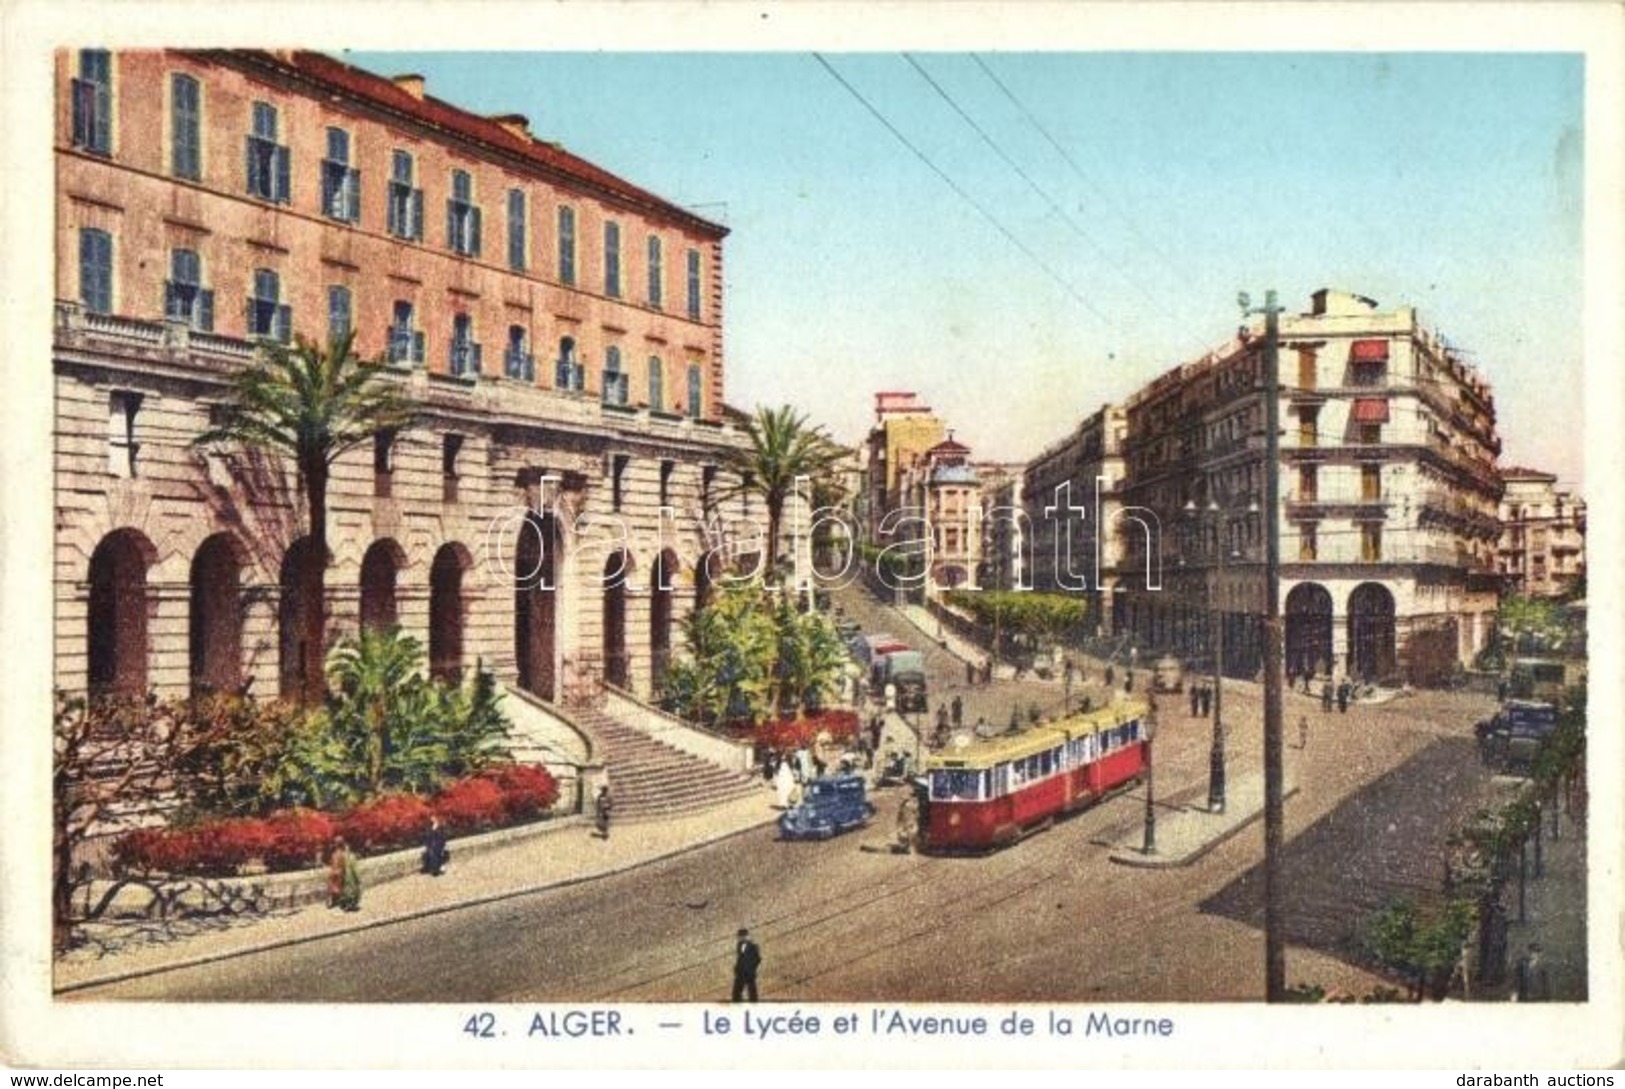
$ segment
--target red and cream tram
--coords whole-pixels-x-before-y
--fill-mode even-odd
[[[1093,803],[1122,784],[1138,779],[1146,768],[1146,703],[1126,701],[1095,711],[1080,713],[1015,734],[953,745],[926,758],[926,789],[921,824],[926,850],[982,850],[1010,843],[1035,826]]]

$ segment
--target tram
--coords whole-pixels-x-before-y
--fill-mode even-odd
[[[966,739],[926,758],[920,825],[925,849],[944,852],[985,850],[1009,844],[1037,826],[1096,802],[1115,789],[1142,776],[1146,767],[1148,705],[1142,701],[1126,700],[1098,710],[1074,714],[1059,721],[991,739]]]

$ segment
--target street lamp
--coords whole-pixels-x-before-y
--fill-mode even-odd
[[[1145,737],[1146,789],[1142,854],[1151,855],[1157,853],[1156,840],[1156,816],[1155,812],[1153,744],[1155,729],[1155,704],[1153,696],[1143,721]]]
[[[1226,729],[1223,718],[1223,676],[1225,626],[1222,614],[1216,616],[1214,608],[1215,586],[1223,582],[1227,549],[1221,539],[1221,517],[1225,512],[1216,501],[1210,499],[1204,508],[1199,508],[1193,500],[1186,502],[1184,509],[1187,517],[1200,517],[1204,522],[1211,519],[1215,524],[1215,571],[1212,580],[1206,580],[1206,608],[1210,630],[1214,631],[1213,692],[1213,728],[1210,752],[1210,774],[1208,806],[1210,812],[1222,814],[1226,806]],[[1259,512],[1257,501],[1250,501],[1245,509],[1248,514],[1255,515]],[[1240,558],[1238,551],[1232,558]]]

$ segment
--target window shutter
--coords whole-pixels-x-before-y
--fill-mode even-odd
[[[407,233],[410,239],[421,241],[423,233],[423,190],[414,188],[411,192],[410,224]]]
[[[251,296],[246,300],[245,313],[245,334],[250,337],[264,334],[257,324],[258,308],[257,300]]]
[[[482,359],[481,346],[477,343],[470,345],[470,352],[471,370],[474,375],[479,375],[482,370]]]
[[[261,176],[261,159],[257,152],[257,140],[253,137],[247,137],[245,141],[245,175],[247,191],[252,195],[259,196],[265,192],[264,182]]]
[[[181,314],[179,301],[175,283],[169,280],[164,280],[164,307],[163,311],[166,319],[171,320],[184,320],[184,315]]]
[[[285,146],[280,146],[275,149],[274,155],[276,166],[276,184],[275,201],[282,203],[289,203],[291,199],[290,168],[290,155],[289,148]]]
[[[387,230],[391,235],[400,236],[405,233],[400,220],[400,213],[403,209],[400,199],[400,191],[397,186],[391,183],[388,188],[388,197],[386,205]]]
[[[446,202],[446,247],[456,252],[459,248],[458,227],[456,211],[456,202],[452,199],[448,198]]]
[[[412,340],[412,347],[411,352],[412,362],[422,364],[425,360],[425,337],[423,332],[415,331],[411,334]]]
[[[469,253],[474,256],[479,256],[481,251],[481,208],[473,207],[470,211],[472,231]]]
[[[207,332],[212,332],[214,328],[214,292],[210,290],[199,290],[197,297],[197,325],[200,330]]]
[[[91,116],[94,110],[94,88],[83,80],[71,79],[70,97],[72,109],[72,132],[71,141],[74,146],[87,147],[91,144]]]
[[[283,343],[291,342],[291,306],[285,304],[275,307],[274,332],[275,338]]]
[[[346,211],[347,219],[353,223],[359,223],[360,217],[360,171],[353,168],[347,172],[346,184]]]

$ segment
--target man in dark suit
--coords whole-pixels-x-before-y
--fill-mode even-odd
[[[761,960],[761,956],[758,946],[750,939],[748,929],[740,928],[737,935],[732,1001],[738,1002],[748,993],[749,1001],[755,1002],[759,1001],[756,976]]]

